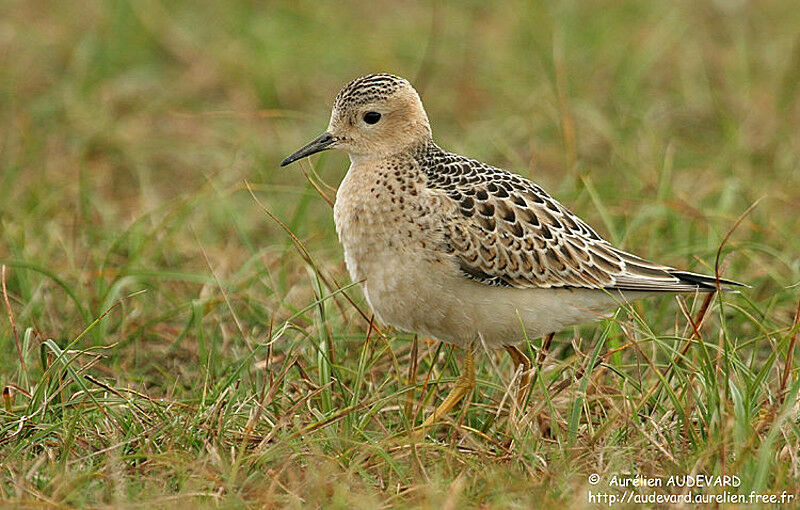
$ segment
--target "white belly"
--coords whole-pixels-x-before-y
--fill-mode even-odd
[[[418,333],[461,346],[482,345],[492,348],[522,342],[526,336],[531,339],[561,330],[565,327],[589,322],[604,317],[609,310],[619,306],[614,298],[601,292],[582,289],[519,289],[487,286],[445,270],[444,266],[420,263],[412,259],[395,259],[392,268],[376,268],[367,276],[363,286],[365,294],[373,310],[382,321],[400,329]]]

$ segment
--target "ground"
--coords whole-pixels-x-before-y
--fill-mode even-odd
[[[475,2],[159,1],[56,2],[9,0],[0,4],[0,261],[4,268],[0,320],[0,384],[4,388],[0,425],[0,501],[20,505],[207,507],[267,506],[357,508],[422,506],[427,508],[608,506],[610,496],[799,495],[798,324],[800,153],[800,12],[792,1]],[[347,278],[328,203],[348,164],[344,154],[328,153],[281,170],[279,161],[325,128],[334,93],[355,76],[384,70],[408,77],[421,92],[439,145],[533,178],[613,242],[630,251],[677,267],[734,278],[753,287],[704,302],[701,296],[651,298],[596,324],[559,332],[547,357],[539,356],[541,339],[527,339],[523,348],[537,362],[533,388],[524,409],[512,405],[514,369],[505,353],[480,355],[477,387],[465,405],[413,447],[408,433],[443,398],[457,376],[460,351],[374,323],[362,295]],[[711,487],[630,488],[615,483],[636,476],[665,481],[686,475],[729,476]]]

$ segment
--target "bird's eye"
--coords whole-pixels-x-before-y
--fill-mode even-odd
[[[373,124],[377,123],[380,119],[381,118],[381,114],[377,112],[370,111],[370,112],[365,113],[363,117],[364,121],[368,124]]]

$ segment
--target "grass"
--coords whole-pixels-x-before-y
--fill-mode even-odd
[[[621,494],[608,483],[613,475],[737,475],[742,483],[733,493],[799,494],[798,325],[800,150],[800,14],[790,1],[477,3],[243,2],[10,2],[0,5],[0,257],[3,267],[0,374],[4,390],[0,424],[0,500],[20,506],[263,506],[369,508],[384,506],[586,507],[590,489]],[[348,280],[326,202],[312,183],[330,197],[347,164],[345,155],[331,153],[282,171],[278,161],[324,128],[333,94],[353,76],[377,71],[396,71],[418,84],[440,145],[531,176],[616,243],[646,257],[710,274],[718,263],[725,275],[753,285],[740,294],[716,296],[703,314],[701,298],[658,298],[622,310],[611,320],[560,332],[539,370],[526,409],[515,409],[509,396],[514,370],[504,354],[481,355],[477,389],[466,404],[412,449],[404,439],[444,396],[458,374],[459,351],[374,324],[361,294]],[[541,340],[530,338],[524,347],[535,360]],[[660,492],[682,494],[688,489],[673,486]],[[591,472],[602,477],[597,487],[588,483]],[[717,495],[719,487],[694,491]]]

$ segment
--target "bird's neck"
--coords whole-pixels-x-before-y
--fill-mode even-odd
[[[348,153],[352,165],[359,165],[373,163],[378,161],[392,158],[402,154],[407,154],[415,156],[427,153],[431,151],[443,151],[433,141],[432,137],[426,136],[415,139],[412,143],[396,148],[391,151],[383,152],[359,153]]]

